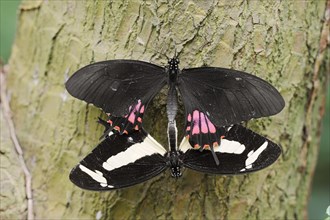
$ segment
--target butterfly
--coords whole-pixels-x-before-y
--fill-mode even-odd
[[[196,150],[190,144],[187,137],[184,137],[179,147],[168,151],[162,146],[149,134],[142,128],[138,130],[134,130],[126,134],[121,134],[115,130],[110,132],[103,141],[75,167],[71,170],[70,179],[74,184],[83,189],[100,191],[120,189],[144,182],[158,175],[169,168],[172,176],[178,178],[182,176],[183,169],[187,168],[205,173],[231,175],[248,173],[262,169],[270,165],[275,162],[281,153],[281,147],[268,139],[238,124],[235,125],[222,127],[217,131],[225,137],[221,139],[221,145],[214,148],[214,152],[219,159],[219,164],[214,163],[214,158],[209,152]],[[99,121],[106,126],[110,126],[105,122]]]
[[[142,129],[143,116],[150,102],[166,84],[169,88],[167,106],[167,115],[170,123],[174,122],[177,110],[177,89],[180,93],[185,109],[185,134],[193,148],[210,149],[214,155],[214,149],[221,143],[221,134],[217,131],[224,126],[228,126],[252,119],[276,114],[284,108],[285,103],[279,92],[269,83],[253,75],[240,71],[229,69],[213,67],[204,67],[179,70],[179,59],[175,56],[167,62],[167,67],[162,67],[146,62],[134,60],[111,60],[90,64],[80,69],[71,76],[66,83],[66,89],[73,96],[99,107],[108,114],[108,133],[115,129],[121,134],[128,134],[132,131]],[[173,136],[170,140],[174,140]]]

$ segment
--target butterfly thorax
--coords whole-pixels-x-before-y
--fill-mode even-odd
[[[168,68],[169,82],[172,83],[176,83],[177,79],[177,77],[179,70],[178,63],[179,65],[179,59],[175,57],[171,59],[168,62],[169,65]]]
[[[182,167],[182,163],[179,158],[179,157],[182,153],[179,151],[170,151],[166,153],[167,165],[169,167],[171,172],[171,176],[175,178],[178,178],[182,176],[181,167]]]

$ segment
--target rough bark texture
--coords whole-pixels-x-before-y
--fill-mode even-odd
[[[1,159],[0,173],[1,190],[0,215],[1,219],[9,218],[13,219],[17,218],[22,219],[26,218],[26,213],[27,205],[26,196],[24,188],[25,184],[24,179],[24,174],[19,162],[17,153],[16,155],[14,144],[11,142],[10,135],[6,121],[4,118],[2,109],[0,110],[1,140],[0,161]]]
[[[17,33],[10,62],[10,71],[8,75],[8,93],[17,134],[23,148],[26,162],[32,174],[34,213],[37,218],[62,219],[76,218],[83,219],[97,218],[108,219],[201,219],[302,219],[305,215],[305,209],[318,150],[321,112],[323,107],[327,77],[326,61],[330,54],[326,52],[327,43],[329,7],[326,15],[327,2],[323,0],[313,1],[192,1],[24,1],[20,7]],[[252,73],[267,80],[280,90],[286,101],[286,108],[276,116],[257,120],[249,123],[251,128],[283,146],[283,154],[275,164],[264,170],[250,175],[234,176],[215,176],[186,171],[181,179],[174,181],[167,172],[143,184],[122,190],[101,193],[81,190],[73,185],[68,178],[71,168],[96,146],[102,129],[95,121],[102,111],[69,96],[64,87],[64,82],[75,70],[92,62],[118,58],[140,59],[162,65],[168,61],[164,55],[173,56],[175,47],[180,54],[181,68],[206,65],[232,68]],[[22,195],[24,181],[20,176],[21,170],[9,143],[1,146],[1,218],[18,217],[23,215],[26,204]],[[161,94],[155,100],[149,113],[148,129],[161,143],[166,143],[165,97]],[[11,188],[3,187],[2,178],[13,179]],[[6,131],[0,134],[6,136]]]

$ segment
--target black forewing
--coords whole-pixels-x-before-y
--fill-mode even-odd
[[[166,167],[166,163],[163,155],[156,153],[142,157],[135,161],[111,170],[105,168],[103,164],[111,157],[115,156],[125,151],[137,143],[143,143],[147,135],[141,130],[139,131],[134,131],[128,135],[124,134],[124,135],[115,134],[108,137],[103,141],[72,170],[70,174],[70,180],[79,187],[84,189],[100,191],[112,190],[130,186],[143,182],[161,173]],[[126,154],[122,159],[123,161],[132,155]],[[145,152],[143,148],[141,152]]]
[[[285,104],[283,99],[279,92],[271,85],[267,82],[257,77],[247,73],[229,69],[209,67],[204,67],[200,68],[183,69],[178,78],[178,87],[181,94],[187,115],[196,109],[207,114],[212,122],[219,127],[226,125],[236,124],[249,119],[273,115],[281,111]]]
[[[182,155],[183,166],[195,170],[202,172],[216,174],[224,174],[231,175],[252,172],[265,168],[275,162],[281,153],[281,147],[268,139],[240,125],[234,125],[226,134],[219,147],[215,152],[219,160],[219,165],[216,165],[214,158],[209,150],[203,150],[201,153],[199,150],[189,149]],[[237,144],[231,144],[225,141],[234,141],[244,145],[246,147],[241,153]],[[221,147],[225,147],[222,144],[226,145],[227,150],[225,152],[221,152]],[[232,152],[228,152],[231,151],[230,147],[233,147]],[[266,148],[263,146],[267,142]]]
[[[147,105],[151,99],[155,96],[166,83],[166,76],[164,68],[146,62],[131,60],[109,60],[88,65],[80,69],[72,75],[66,83],[66,89],[71,95],[77,98],[93,104],[98,107],[102,108],[105,112],[110,113],[116,116],[123,116],[128,113],[129,107],[136,103],[140,99],[143,104]]]

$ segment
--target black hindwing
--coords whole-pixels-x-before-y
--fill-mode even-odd
[[[110,136],[104,140],[71,171],[70,175],[70,179],[73,183],[81,188],[90,190],[103,191],[122,188],[134,185],[145,181],[157,175],[167,168],[166,166],[166,162],[162,154],[165,150],[159,149],[153,145],[152,140],[142,129],[138,131],[134,131],[127,135],[126,134],[120,135],[117,133]],[[131,150],[135,147],[135,150]]]
[[[182,156],[183,166],[195,170],[202,172],[216,174],[224,174],[231,175],[252,172],[265,168],[275,162],[281,153],[281,147],[268,139],[240,125],[233,125],[231,128],[230,126],[221,141],[220,145],[214,149],[214,151],[219,160],[219,164],[217,165],[210,150],[203,150],[201,153],[199,150],[195,150],[188,147],[184,154]]]

